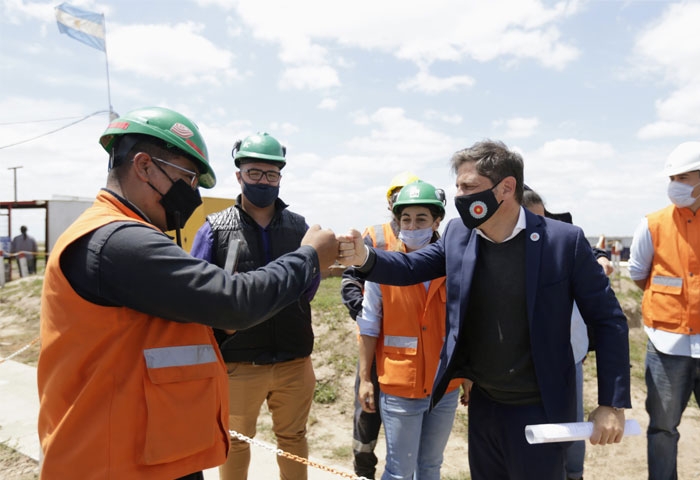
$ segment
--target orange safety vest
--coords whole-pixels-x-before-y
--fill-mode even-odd
[[[653,261],[642,300],[642,310],[645,325],[668,332],[684,334],[700,334],[700,261],[698,254],[700,247],[700,217],[696,217],[690,209],[676,207],[672,205],[647,216],[648,226],[654,249]]]
[[[101,191],[96,200],[58,239],[46,267],[41,303],[41,349],[37,371],[40,402],[38,427],[43,456],[41,479],[173,479],[224,463],[229,448],[228,421],[228,390],[226,370],[211,328],[200,324],[169,321],[124,307],[105,307],[86,301],[73,290],[60,268],[60,259],[65,247],[89,232],[114,221],[134,221],[156,228],[141,219],[109,193]]]
[[[446,299],[445,276],[431,281],[428,291],[422,283],[408,286],[398,286],[381,285],[383,314],[382,331],[377,341],[376,355],[377,373],[381,390],[388,394],[408,398],[425,398],[430,396],[445,336]],[[448,386],[448,392],[457,388],[462,384],[462,379],[453,379]]]
[[[367,227],[363,234],[363,238],[368,236],[371,238],[373,247],[383,250],[391,251],[395,250],[398,243],[397,233],[394,229],[394,222],[389,222],[384,224]]]

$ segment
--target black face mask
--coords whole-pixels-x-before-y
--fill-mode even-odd
[[[465,226],[471,230],[478,227],[491,218],[500,206],[502,202],[498,202],[492,190],[501,182],[499,181],[496,185],[484,191],[468,195],[455,196],[455,206]]]
[[[160,203],[164,208],[166,215],[167,230],[173,230],[177,228],[183,228],[185,224],[195,210],[202,202],[198,189],[193,189],[187,182],[182,179],[178,179],[162,197]]]
[[[202,202],[201,197],[197,188],[193,189],[189,184],[182,179],[174,181],[157,162],[153,162],[156,167],[170,180],[172,184],[169,190],[163,194],[148,181],[148,185],[154,190],[162,196],[160,202],[164,209],[166,214],[166,230],[176,230],[178,238],[178,245],[181,245],[179,237],[179,229],[183,228],[191,215]]]
[[[166,230],[175,230],[183,228],[189,218],[195,210],[202,202],[198,189],[194,189],[186,182],[182,179],[175,180],[167,192],[163,194],[148,181],[148,185],[161,195],[160,202],[164,209],[166,214]]]
[[[275,186],[266,184],[250,184],[243,181],[243,194],[255,207],[263,208],[268,206],[275,202],[279,194],[279,186]]]

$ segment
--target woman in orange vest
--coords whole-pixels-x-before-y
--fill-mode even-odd
[[[426,283],[399,287],[366,282],[362,313],[356,318],[360,332],[360,375],[359,400],[366,412],[374,412],[378,408],[374,403],[374,388],[370,379],[370,368],[375,354],[380,388],[379,410],[384,424],[387,450],[385,470],[382,479],[402,479],[439,480],[443,454],[452,427],[459,398],[460,379],[451,380],[445,397],[430,411],[430,395],[445,335],[446,297],[445,276]],[[445,214],[444,192],[423,181],[419,180],[404,186],[391,209],[399,226],[399,250],[407,252],[415,251],[439,239],[438,227]]]

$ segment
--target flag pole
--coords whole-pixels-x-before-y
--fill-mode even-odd
[[[119,116],[114,112],[111,100],[110,80],[109,75],[108,57],[107,53],[106,30],[106,20],[104,14],[101,14],[105,31],[104,32],[104,44],[105,64],[106,68],[107,90],[108,97],[109,117],[110,122]]]

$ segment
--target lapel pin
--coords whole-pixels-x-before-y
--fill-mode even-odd
[[[532,232],[530,236],[531,241],[535,242],[539,240],[540,238],[540,237],[539,233],[535,232]]]

